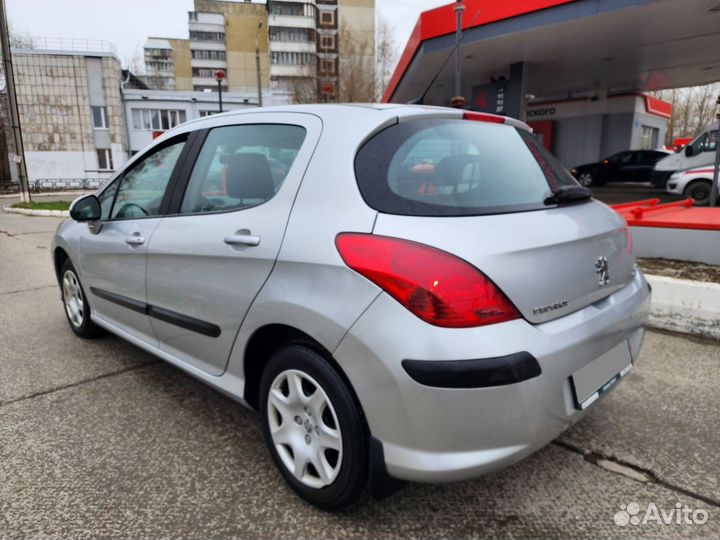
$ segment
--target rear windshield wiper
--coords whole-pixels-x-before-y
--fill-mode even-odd
[[[564,203],[572,203],[591,199],[593,195],[590,190],[582,186],[571,186],[562,186],[556,189],[551,196],[547,197],[544,201],[544,205],[560,205]]]

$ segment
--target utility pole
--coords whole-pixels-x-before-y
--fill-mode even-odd
[[[719,129],[715,142],[716,148],[714,168],[710,197],[710,207],[716,207],[718,195],[718,180],[720,169],[720,131]],[[720,122],[720,95],[717,99],[716,114],[716,121]]]
[[[451,101],[452,107],[461,108],[465,105],[465,100],[461,93],[461,80],[462,76],[461,71],[461,63],[462,59],[460,47],[460,43],[462,38],[462,23],[463,13],[465,9],[464,0],[457,0],[454,10],[456,14],[456,31],[455,54],[455,94]]]
[[[260,61],[259,38],[260,32],[263,25],[262,21],[258,22],[258,27],[256,35],[256,67],[257,83],[258,101],[259,107],[263,106],[262,92],[261,79],[261,65]]]
[[[215,73],[215,78],[218,84],[219,102],[219,112],[221,113],[223,112],[222,93],[222,82],[225,77],[225,72],[222,70],[217,70]]]
[[[17,165],[20,184],[21,196],[22,202],[30,203],[31,199],[26,168],[17,102],[14,80],[14,74],[11,55],[9,34],[4,0],[0,0],[0,27],[2,54],[6,83],[6,90],[9,104],[11,128],[13,133],[13,138],[15,149],[14,161]]]

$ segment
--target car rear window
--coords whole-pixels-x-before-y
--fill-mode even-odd
[[[398,123],[380,132],[363,145],[355,159],[355,171],[361,193],[367,204],[381,212],[400,215],[453,216],[489,214],[534,210],[548,207],[544,202],[559,186],[578,185],[572,176],[539,142],[531,133],[507,125],[465,120],[441,119],[424,119]]]

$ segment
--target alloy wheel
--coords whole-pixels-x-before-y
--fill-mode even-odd
[[[78,327],[82,326],[84,319],[84,304],[82,291],[77,277],[73,271],[68,270],[64,273],[63,280],[63,299],[66,311],[73,326]]]
[[[592,175],[589,173],[583,173],[579,175],[578,180],[581,185],[587,187],[591,185],[592,183]]]
[[[272,441],[283,464],[294,477],[306,486],[318,489],[332,484],[340,472],[343,450],[342,435],[336,412],[326,393],[314,379],[304,372],[294,369],[290,369],[280,372],[273,381],[268,394],[267,407],[268,420]]]

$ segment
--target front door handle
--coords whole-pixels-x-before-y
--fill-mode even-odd
[[[228,245],[235,246],[241,245],[248,246],[258,246],[261,240],[259,236],[251,235],[248,230],[248,234],[242,234],[238,233],[228,236],[224,238],[224,243]]]
[[[130,245],[131,246],[135,246],[142,245],[145,241],[144,237],[139,235],[135,235],[133,236],[127,237],[125,240],[126,244]]]

